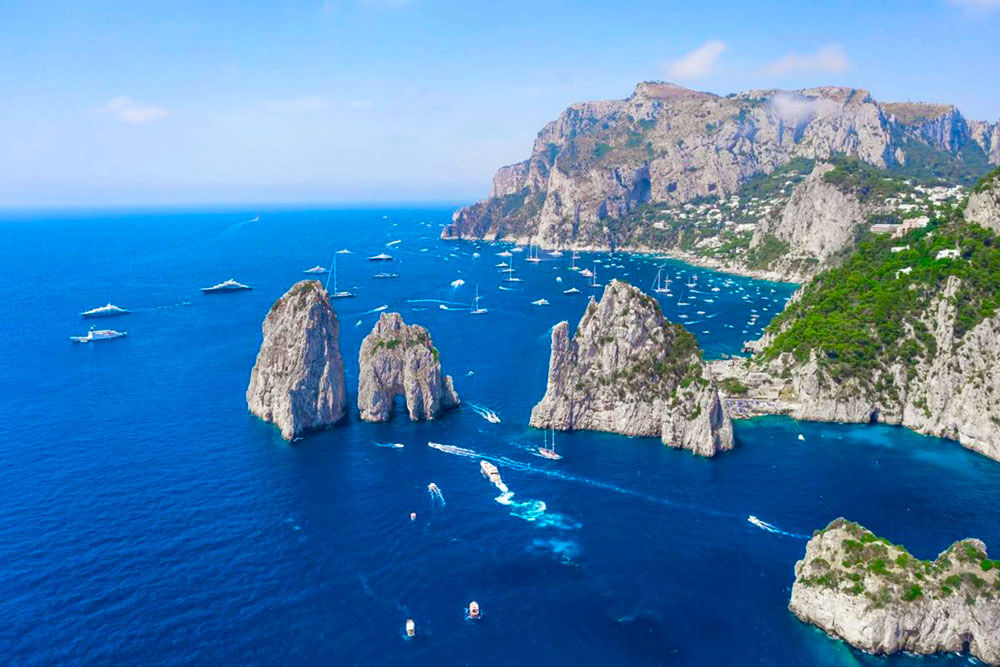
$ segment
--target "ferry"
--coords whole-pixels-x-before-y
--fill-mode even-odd
[[[367,258],[370,261],[393,261],[393,257],[386,253],[379,253],[379,254],[371,256]]]
[[[213,286],[201,288],[202,293],[228,292],[246,290],[251,290],[252,287],[238,282],[233,279],[230,279]]]
[[[91,309],[80,313],[80,315],[87,318],[100,317],[104,317],[127,314],[131,311],[112,304],[109,302],[107,305]]]
[[[310,274],[325,274],[329,271],[324,267],[318,265],[303,271],[303,273]]]
[[[76,343],[88,343],[96,341],[113,339],[126,336],[128,332],[108,329],[100,330],[90,329],[86,336],[71,336],[70,340]]]

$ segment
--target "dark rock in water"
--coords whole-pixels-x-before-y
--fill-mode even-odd
[[[273,305],[262,326],[264,337],[251,377],[246,396],[250,412],[277,425],[286,440],[290,440],[308,431],[323,428],[342,419],[346,411],[343,364],[338,342],[339,324],[326,292],[319,281],[307,280],[296,284]]]
[[[370,334],[363,341],[359,357],[360,370],[359,377],[358,405],[364,421],[387,421],[390,415],[394,398],[398,395],[404,395],[411,420],[435,419],[443,410],[459,406],[460,400],[454,388],[451,376],[442,376],[439,355],[427,330],[419,325],[406,325],[398,313],[383,313]]]

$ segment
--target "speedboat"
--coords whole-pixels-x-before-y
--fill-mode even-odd
[[[480,464],[482,474],[490,480],[493,484],[498,485],[503,483],[497,467],[489,461],[482,460]]]
[[[399,277],[399,274],[395,273],[383,272],[379,272],[381,273],[374,274],[372,278],[379,279],[394,279]]]
[[[478,602],[474,601],[471,601],[468,606],[467,613],[469,619],[475,620],[479,618],[481,614],[480,608]]]
[[[580,292],[579,288],[573,287],[572,287],[568,289],[563,291],[564,294],[575,294]]]
[[[209,287],[201,288],[202,293],[227,292],[253,289],[249,286],[238,282],[233,279],[230,279],[216,285]]]
[[[540,299],[531,302],[532,304],[533,305],[540,306],[544,306],[549,305],[549,301],[544,298],[540,298]]]
[[[405,628],[406,636],[410,638],[415,637],[415,623],[411,618],[406,620]]]
[[[107,305],[91,309],[80,313],[81,316],[90,318],[91,317],[105,317],[126,314],[130,312],[129,310],[114,305],[109,302]]]
[[[71,341],[78,343],[88,343],[96,341],[113,339],[126,336],[128,332],[107,329],[103,330],[99,330],[91,329],[86,336],[70,336]]]
[[[385,253],[379,253],[379,254],[366,258],[370,261],[393,261],[393,257]]]
[[[303,271],[304,273],[309,274],[324,274],[329,271],[324,267],[318,265]]]

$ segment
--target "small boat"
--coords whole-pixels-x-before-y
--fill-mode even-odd
[[[575,287],[573,287],[563,291],[564,294],[573,294],[580,293],[579,289]]]
[[[325,274],[329,271],[324,267],[318,265],[303,271],[303,273],[310,274]]]
[[[457,288],[463,285],[464,285],[465,281],[462,279],[457,279],[453,281],[450,284],[452,288]]]
[[[409,639],[415,636],[415,623],[411,618],[406,620],[405,629],[406,635]]]
[[[542,447],[538,447],[537,450],[538,455],[549,460],[559,460],[563,457],[557,453],[555,449],[554,430],[551,430],[551,446],[549,446],[548,438],[546,433],[546,442]]]
[[[78,343],[88,343],[103,340],[108,340],[126,336],[128,332],[108,329],[98,330],[91,328],[88,332],[86,336],[70,336],[71,341]]]
[[[393,261],[393,257],[385,253],[379,253],[379,254],[371,256],[367,258],[370,261]]]
[[[522,279],[514,276],[514,271],[513,264],[512,261],[510,265],[505,271],[506,277],[502,279],[505,282],[521,282]]]
[[[479,305],[479,301],[478,282],[476,286],[474,299],[471,306],[470,310],[470,314],[476,315],[483,314],[487,313],[489,309],[483,308]]]
[[[496,256],[503,257],[512,257],[512,253],[506,250],[496,254],[498,255]]]
[[[346,248],[337,251],[336,254],[351,254],[350,250]]]
[[[578,267],[576,267],[575,262],[579,257],[579,254],[574,250],[571,255],[571,263],[570,270],[575,271],[579,271]]]
[[[533,305],[540,306],[544,306],[549,305],[549,301],[544,298],[540,298],[540,299],[531,302],[532,304]]]
[[[592,278],[594,274],[591,270],[587,269],[581,269],[583,270],[579,270],[580,275],[587,278]]]
[[[373,278],[378,279],[394,279],[399,277],[399,274],[395,273],[385,272],[381,272],[373,275]]]
[[[524,248],[519,246],[515,246],[515,247],[511,249],[511,252],[516,253],[520,253],[524,251]]]
[[[478,602],[473,600],[469,604],[467,611],[468,618],[474,620],[480,618],[481,612]]]
[[[396,240],[389,241],[386,243],[386,247],[392,247],[401,243],[402,242],[401,238]]]
[[[549,252],[550,257],[559,258],[563,256],[563,255],[562,251],[558,250],[553,250]]]
[[[230,279],[216,285],[209,287],[201,288],[202,293],[228,292],[246,290],[251,290],[252,287],[238,282],[233,279]]]
[[[91,309],[80,313],[80,315],[87,318],[100,317],[104,317],[127,314],[131,311],[112,304],[109,302],[107,305]]]
[[[335,299],[344,298],[351,298],[355,296],[351,291],[340,291],[337,287],[337,271],[336,254],[334,254],[332,264],[332,270],[331,275],[328,276],[325,288],[328,294],[329,298]],[[333,291],[329,291],[329,284],[331,276],[333,281]]]
[[[502,480],[497,467],[489,461],[482,460],[480,464],[482,474],[490,480],[493,484],[498,485],[503,484]]]
[[[428,490],[432,492],[438,492],[439,490],[438,486],[434,483],[433,482],[428,484]]]
[[[665,283],[661,277],[662,273],[662,266],[658,271],[655,283],[654,281],[653,291],[659,293],[670,294],[669,286],[670,282],[669,277],[665,278]]]

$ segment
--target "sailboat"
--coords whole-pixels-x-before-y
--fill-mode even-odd
[[[529,255],[526,261],[534,263],[537,263],[542,261],[537,251],[537,246],[529,243]]]
[[[670,282],[669,277],[666,278],[664,283],[661,278],[662,272],[662,266],[658,271],[656,279],[653,288],[654,292],[668,294],[670,294],[669,286]]]
[[[603,286],[599,283],[598,283],[596,279],[597,263],[595,262],[593,271],[590,277],[589,287],[594,288],[599,288]]]
[[[578,271],[578,267],[576,267],[575,262],[579,257],[579,254],[574,250],[571,255],[571,263],[570,270],[574,271]]]
[[[476,315],[488,313],[488,309],[480,307],[479,302],[478,282],[475,289],[475,297],[470,309],[470,314]]]
[[[692,274],[687,284],[686,285],[689,289],[695,287],[696,285],[696,275]]]
[[[332,262],[332,271],[330,275],[328,275],[327,282],[325,288],[327,291],[329,298],[348,298],[356,296],[352,292],[346,291],[338,291],[337,286],[337,271],[336,254],[334,254]],[[331,276],[333,280],[333,291],[329,292],[329,284]]]
[[[509,267],[508,267],[505,272],[507,274],[505,278],[501,279],[505,282],[521,282],[522,279],[514,276],[513,259],[512,257]]]
[[[548,434],[546,434],[546,440],[544,445],[536,449],[539,456],[552,460],[559,460],[563,457],[557,453],[555,449],[554,430],[550,428],[551,434],[551,447],[549,444]]]

